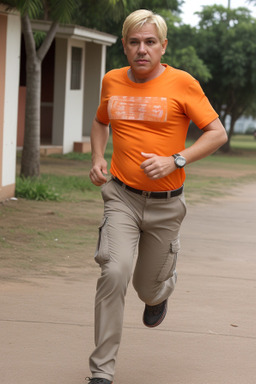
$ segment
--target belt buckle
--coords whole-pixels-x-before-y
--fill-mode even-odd
[[[151,194],[151,191],[142,191],[142,196],[149,198]]]

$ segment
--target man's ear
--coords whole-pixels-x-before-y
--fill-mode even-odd
[[[168,41],[166,38],[165,40],[162,44],[162,55],[164,55],[165,54],[168,43]]]
[[[126,45],[124,40],[122,37],[122,43],[125,56],[126,54]]]

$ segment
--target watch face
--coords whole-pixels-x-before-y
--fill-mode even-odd
[[[185,166],[186,164],[186,159],[184,157],[180,156],[176,158],[175,161],[176,165],[181,168]]]

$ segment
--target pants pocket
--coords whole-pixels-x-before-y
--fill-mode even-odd
[[[162,282],[167,280],[175,275],[175,280],[176,278],[176,267],[178,252],[180,249],[180,242],[179,237],[171,242],[169,251],[165,261],[162,268],[161,269],[157,279],[158,282]]]
[[[107,229],[107,217],[103,217],[102,221],[99,227],[99,230],[98,241],[94,257],[96,262],[101,265],[108,262],[110,259]]]

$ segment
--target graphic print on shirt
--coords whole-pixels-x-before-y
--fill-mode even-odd
[[[166,122],[167,118],[167,98],[161,97],[146,97],[124,96],[112,96],[108,103],[108,111],[109,119],[120,120],[141,120],[145,121]]]

